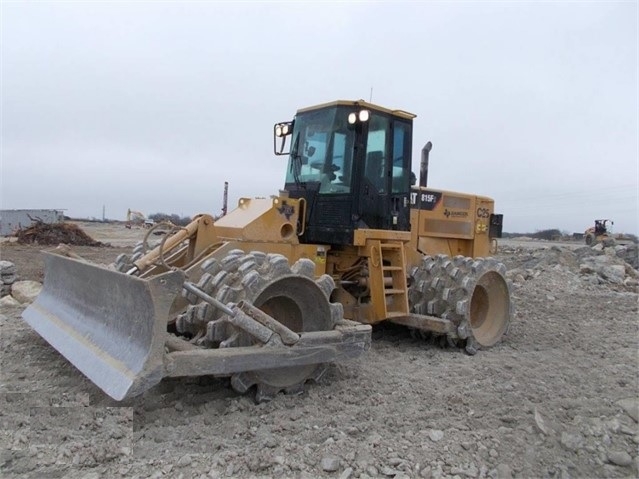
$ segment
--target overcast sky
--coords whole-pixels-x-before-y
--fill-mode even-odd
[[[189,215],[221,212],[224,180],[230,182],[230,206],[241,197],[274,195],[284,184],[286,159],[272,155],[272,124],[291,119],[298,108],[339,99],[370,99],[377,104],[418,114],[414,122],[413,168],[418,173],[421,147],[429,140],[434,144],[430,159],[429,187],[493,196],[497,211],[505,214],[505,231],[522,232],[556,227],[569,232],[583,231],[596,218],[612,218],[617,232],[639,232],[638,97],[638,2],[409,2],[349,3],[85,2],[5,3],[1,5],[1,95],[2,117],[1,209],[60,208],[73,217],[101,217],[104,204],[107,218],[124,219],[127,209]]]

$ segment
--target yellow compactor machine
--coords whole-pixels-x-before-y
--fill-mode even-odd
[[[488,256],[492,245],[501,234],[502,216],[495,213],[492,198],[437,190],[427,186],[429,143],[423,148],[419,184],[411,171],[413,114],[360,101],[338,101],[299,110],[293,120],[274,125],[274,151],[289,158],[283,190],[269,198],[241,198],[236,209],[216,220],[208,214],[197,215],[187,227],[173,229],[155,248],[147,248],[145,240],[107,269],[62,252],[45,252],[45,280],[42,293],[22,316],[44,338],[109,395],[118,400],[141,393],[166,377],[203,375],[230,376],[233,389],[242,392],[255,388],[257,401],[269,399],[279,392],[299,393],[308,379],[319,380],[329,363],[359,356],[370,347],[372,325],[386,320],[404,325],[416,332],[434,335],[473,354],[480,348],[495,345],[506,332],[511,316],[510,290],[503,265]]]

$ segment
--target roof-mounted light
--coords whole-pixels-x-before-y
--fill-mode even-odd
[[[358,112],[351,112],[348,116],[348,122],[350,125],[354,125],[359,122],[365,122],[369,120],[370,118],[370,111],[368,110],[361,110]]]
[[[287,137],[293,133],[294,120],[290,122],[282,122],[274,124],[274,153],[277,155],[286,155],[290,153],[286,150]]]

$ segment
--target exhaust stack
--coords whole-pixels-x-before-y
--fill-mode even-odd
[[[422,150],[420,172],[420,176],[419,187],[426,187],[427,185],[428,170],[429,158],[429,153],[432,148],[432,142],[428,141]]]
[[[228,182],[225,181],[224,184],[223,204],[222,211],[222,216],[226,216],[228,209]]]

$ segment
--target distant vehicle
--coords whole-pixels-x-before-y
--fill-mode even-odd
[[[142,226],[146,228],[150,227],[154,224],[152,220],[148,220],[143,213],[134,210],[128,209],[127,212],[125,227],[130,230],[133,225]],[[149,221],[150,225],[146,226]]]
[[[584,234],[585,238],[585,243],[590,246],[592,246],[600,242],[609,237],[612,232],[612,228],[609,229],[607,225],[610,224],[610,226],[614,225],[614,221],[607,219],[600,219],[595,221],[594,227],[587,228]]]
[[[595,220],[595,226],[587,229],[584,234],[586,245],[593,246],[607,239],[611,239],[615,244],[622,245],[627,245],[636,242],[632,235],[622,234],[613,234],[612,229],[613,221],[608,219],[603,219],[599,220]]]

